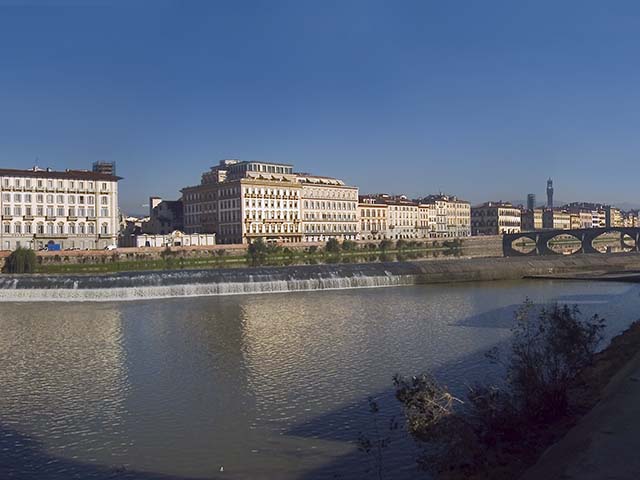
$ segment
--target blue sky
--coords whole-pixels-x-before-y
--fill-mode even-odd
[[[478,202],[493,199],[524,199],[529,191],[543,198],[547,176],[553,176],[557,199],[637,203],[640,172],[640,2],[634,1],[369,1],[224,1],[145,2],[0,0],[0,167],[24,168],[37,163],[55,168],[88,168],[94,160],[116,161],[121,177],[121,207],[128,212],[142,211],[149,195],[176,198],[181,187],[199,182],[200,173],[224,157],[293,163],[301,171],[337,176],[367,192],[382,191],[415,195],[444,191]]]

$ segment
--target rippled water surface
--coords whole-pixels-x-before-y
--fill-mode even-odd
[[[379,398],[383,418],[398,413],[392,396],[391,377],[396,372],[408,374],[429,370],[454,389],[493,373],[482,353],[508,339],[514,310],[527,296],[537,303],[577,303],[585,314],[599,313],[609,320],[609,336],[619,332],[637,317],[640,287],[626,284],[542,281],[408,287],[111,303],[0,303],[0,478],[37,479],[77,479],[135,478],[145,480],[189,478],[270,479],[366,478],[367,459],[353,444],[359,432],[372,430],[371,415],[367,413],[367,396]],[[384,464],[394,478],[414,478],[414,444],[397,432]]]

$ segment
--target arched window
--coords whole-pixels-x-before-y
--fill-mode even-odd
[[[54,224],[52,223],[48,223],[47,226],[47,234],[52,235],[54,234]]]
[[[88,234],[92,234],[91,235],[95,234],[95,224],[91,223],[89,223],[88,226]]]
[[[68,227],[68,233],[74,235],[72,234],[76,234],[76,227],[75,223],[70,223]]]
[[[64,234],[64,223],[58,223],[57,228],[57,234],[61,235]]]
[[[44,224],[42,223],[38,223],[37,226],[37,234],[44,234]]]
[[[20,222],[16,222],[14,226],[14,232],[17,234],[21,234],[22,232],[22,225]]]
[[[107,223],[103,223],[101,226],[101,234],[105,234],[104,235],[108,234],[108,225]]]
[[[80,223],[78,226],[78,233],[81,234],[85,234],[85,225],[84,223]]]

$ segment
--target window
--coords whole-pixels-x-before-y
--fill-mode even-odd
[[[53,182],[52,180],[48,180],[47,183],[48,188],[53,188]]]
[[[70,223],[68,226],[68,233],[71,234],[75,234],[76,232],[76,228],[74,223]]]
[[[64,203],[64,196],[62,195],[57,195],[57,203],[61,204]]]
[[[32,180],[28,179],[26,181],[26,186],[27,188],[31,188],[31,181]]]
[[[9,187],[10,185],[9,179],[5,178],[3,182],[4,186],[5,187]]]
[[[46,216],[51,217],[53,217],[54,213],[54,208],[52,206],[48,206],[46,210]]]
[[[102,208],[101,211],[101,216],[104,217],[108,217],[109,215],[109,209],[107,208]]]
[[[58,188],[61,189],[63,188],[63,181],[59,180],[58,183]]]
[[[105,191],[108,189],[107,183],[102,183],[102,190]]]
[[[36,197],[36,202],[39,203],[43,203],[44,200],[44,196],[41,194],[37,194]]]
[[[49,223],[48,225],[47,223],[47,234],[52,235],[54,234],[54,225],[53,223]]]
[[[10,202],[11,200],[11,195],[9,193],[5,193],[4,195],[3,193],[3,201],[6,202]]]
[[[17,216],[21,216],[22,214],[22,210],[21,206],[15,206],[14,209],[14,215]]]
[[[64,207],[58,207],[57,210],[57,216],[59,217],[63,217],[65,215],[64,211]]]
[[[88,233],[93,235],[94,233],[95,235],[95,225],[93,223],[89,223],[88,226]]]
[[[20,194],[15,194],[14,197],[14,202],[16,202],[18,203],[22,201],[22,195]]]
[[[69,195],[68,198],[68,203],[71,204],[75,204],[75,196],[73,195]]]
[[[108,197],[106,196],[102,196],[101,199],[101,205],[108,205]]]
[[[44,212],[43,211],[43,207],[41,206],[37,206],[37,210],[36,208],[37,214],[39,216],[43,216]]]
[[[42,223],[38,223],[37,226],[37,234],[44,234],[44,225]]]
[[[27,234],[31,234],[32,232],[32,224],[30,223],[26,223],[24,226],[24,233]]]
[[[80,195],[79,197],[78,195],[78,203],[81,204],[85,204],[85,197],[84,195]]]
[[[79,225],[78,232],[80,234],[85,234],[85,225],[84,223],[80,223]]]
[[[4,225],[4,232],[5,234],[9,234],[10,232],[10,224],[6,223]]]
[[[25,207],[25,215],[27,216],[31,216],[32,214],[32,207],[29,205]]]
[[[3,210],[3,214],[7,216],[11,216],[11,207],[9,206],[4,206]]]
[[[26,194],[25,193],[24,198],[25,203],[31,203],[32,201],[32,195],[30,194]]]
[[[21,223],[16,223],[14,226],[14,232],[17,234],[21,234],[22,232],[22,227]]]
[[[57,226],[57,234],[61,235],[64,234],[64,225],[63,223],[59,223]]]
[[[90,217],[95,217],[95,208],[93,207],[89,207],[87,211],[87,216]]]
[[[53,203],[53,200],[54,196],[50,194],[49,193],[46,197],[47,204],[48,203]]]
[[[92,196],[88,196],[87,199],[87,204],[92,205],[94,204],[95,200],[96,199]]]

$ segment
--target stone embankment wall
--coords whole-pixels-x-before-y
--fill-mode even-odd
[[[99,264],[116,262],[160,260],[166,249],[159,247],[145,247],[141,248],[120,248],[109,251],[103,250],[97,251],[93,250],[87,251],[77,250],[73,251],[37,252],[38,263],[43,265],[62,264]],[[243,256],[246,252],[247,245],[217,245],[215,246],[174,247],[169,248],[173,258],[206,258],[219,255],[236,256]],[[462,243],[460,254],[465,257],[502,257],[502,236],[488,236],[486,237],[473,237],[461,239]],[[313,246],[320,248],[324,247],[325,243],[317,243],[293,244],[282,244],[288,248],[295,250],[301,250]],[[446,239],[425,240],[426,248],[440,248]],[[10,252],[3,250],[0,254],[0,268],[4,267],[4,261]],[[373,242],[359,242],[364,244]]]

